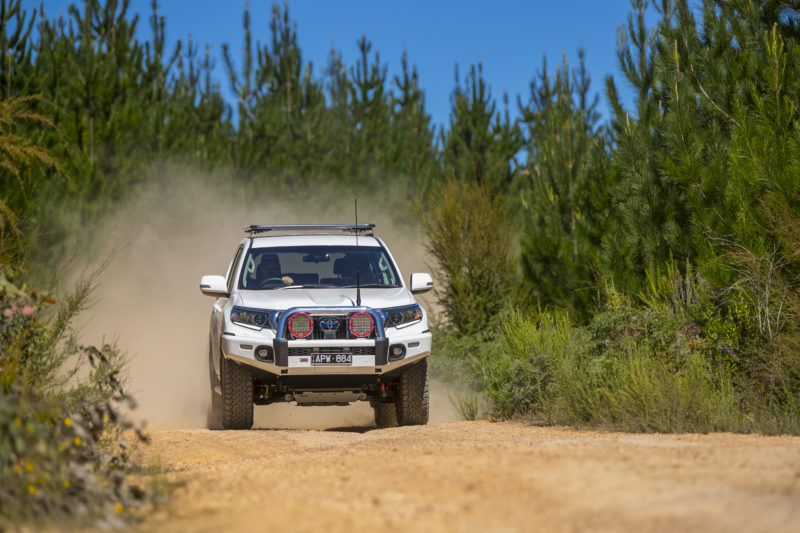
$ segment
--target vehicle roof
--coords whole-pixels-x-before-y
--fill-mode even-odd
[[[252,248],[284,247],[289,246],[356,246],[356,235],[328,234],[293,234],[291,235],[276,235],[260,236],[252,238]],[[364,247],[380,247],[381,243],[375,236],[358,236],[358,245]]]

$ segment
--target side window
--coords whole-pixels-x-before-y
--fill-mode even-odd
[[[229,293],[232,292],[234,284],[237,263],[238,263],[243,247],[240,245],[236,252],[234,257],[229,267],[227,277],[227,286]]]
[[[240,288],[247,288],[248,279],[252,279],[255,283],[256,273],[256,265],[253,256],[252,252],[247,255],[245,260],[245,264],[243,265],[241,279],[240,284]]]

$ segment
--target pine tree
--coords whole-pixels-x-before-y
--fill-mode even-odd
[[[30,94],[31,77],[30,68],[32,60],[32,49],[31,34],[38,10],[34,9],[30,15],[21,7],[21,0],[0,0],[0,93],[6,98],[22,94]]]
[[[473,64],[461,87],[456,67],[456,87],[452,95],[449,128],[442,136],[444,171],[459,180],[471,181],[490,190],[505,190],[511,183],[515,166],[514,161],[523,143],[521,131],[518,124],[509,118],[507,107],[505,113],[496,112],[496,102],[492,99],[490,90],[482,72],[482,66],[479,62],[477,67]]]
[[[624,177],[617,198],[624,207],[622,221],[632,249],[627,265],[638,276],[673,259],[680,266],[688,261],[701,266],[705,274],[724,284],[724,250],[718,245],[720,241],[735,242],[764,252],[770,245],[762,230],[759,204],[776,190],[791,197],[794,179],[784,165],[792,159],[783,132],[791,132],[794,107],[784,107],[785,98],[795,91],[789,51],[779,29],[780,13],[745,1],[727,2],[708,0],[701,5],[700,16],[683,0],[673,6],[666,2],[661,6],[662,20],[657,34],[649,36],[651,85],[638,101],[638,118],[623,120],[619,110],[615,119],[616,145],[614,159]],[[768,174],[757,168],[761,165],[771,165]],[[633,74],[628,74],[630,80],[644,79]],[[641,41],[635,41],[641,57]],[[791,34],[791,23],[783,29]],[[648,6],[639,3],[640,12]]]
[[[644,283],[647,273],[659,268],[671,259],[678,260],[692,256],[689,234],[691,217],[687,207],[684,189],[661,172],[661,155],[669,141],[666,136],[664,118],[667,109],[671,104],[670,85],[658,78],[657,55],[658,32],[646,27],[645,16],[650,4],[647,0],[631,0],[633,12],[628,18],[628,24],[620,26],[618,58],[621,71],[636,90],[635,113],[622,107],[612,78],[607,78],[607,93],[614,115],[611,121],[614,171],[619,175],[615,195],[616,208],[612,213],[618,226],[615,231],[608,231],[605,236],[603,270],[606,277],[621,288],[636,290]],[[661,16],[659,27],[663,32],[669,27],[673,10],[669,0],[664,0],[658,9]]]
[[[609,229],[608,218],[612,203],[612,185],[604,130],[599,127],[598,96],[590,94],[590,79],[585,67],[585,52],[579,50],[579,67],[571,70],[565,57],[552,78],[548,72],[546,61],[536,79],[532,80],[529,101],[524,105],[520,98],[519,105],[523,123],[526,127],[527,163],[516,183],[520,190],[523,218],[521,245],[523,273],[533,295],[540,303],[565,307],[584,313],[592,307],[602,239]]]
[[[232,135],[230,120],[230,110],[221,96],[218,83],[212,81],[212,73],[214,66],[210,46],[206,45],[202,59],[199,59],[199,46],[195,44],[190,35],[182,55],[178,56],[176,63],[177,75],[169,82],[167,107],[169,119],[165,125],[164,135],[167,153],[171,159],[182,160],[202,168],[213,168],[224,165],[230,164],[229,154]]]
[[[327,148],[321,155],[321,171],[328,176],[338,176],[342,172],[350,172],[350,162],[352,158],[353,144],[352,134],[353,122],[350,112],[350,81],[340,53],[332,47],[325,70],[325,93],[328,104],[322,134],[325,138],[324,144]]]
[[[237,69],[231,56],[229,47],[227,43],[222,45],[222,53],[225,67],[232,92],[236,95],[236,118],[238,122],[234,141],[231,146],[231,157],[234,165],[248,183],[254,178],[257,168],[263,163],[264,146],[257,140],[257,132],[256,103],[259,95],[264,89],[264,80],[258,77],[259,73],[254,65],[254,58],[265,52],[260,49],[260,44],[256,42],[256,50],[253,49],[249,8],[246,4],[243,15],[244,42],[241,68]]]
[[[386,86],[388,66],[382,63],[379,52],[375,50],[374,57],[370,58],[373,45],[363,34],[358,41],[359,57],[350,71],[350,107],[352,119],[352,170],[356,175],[385,168],[391,157],[387,150],[390,137],[390,98]]]
[[[316,162],[323,148],[318,132],[324,119],[325,104],[322,86],[312,75],[313,64],[304,62],[298,43],[296,23],[292,21],[286,3],[282,8],[276,4],[272,7],[272,18],[270,24],[271,46],[260,50],[258,60],[260,77],[268,89],[258,99],[259,132],[265,139],[268,152],[268,167],[274,172],[286,172],[292,174],[295,182],[314,180]]]
[[[164,153],[166,140],[164,130],[168,115],[167,107],[170,73],[181,52],[181,40],[169,56],[165,56],[165,18],[158,13],[158,0],[151,0],[151,8],[150,25],[152,32],[152,40],[144,44],[144,75],[143,82],[146,86],[146,91],[143,97],[147,103],[150,116],[148,122],[150,126],[151,150],[157,157],[163,157]]]

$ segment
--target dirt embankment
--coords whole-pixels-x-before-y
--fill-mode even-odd
[[[323,531],[327,532],[380,531],[800,531],[800,438],[735,435],[635,435],[532,427],[516,423],[448,422],[428,426],[378,430],[367,427],[320,430],[257,430],[242,432],[212,432],[204,430],[155,430],[148,454],[161,457],[188,484],[175,492],[171,504],[151,514],[139,528],[143,531]]]

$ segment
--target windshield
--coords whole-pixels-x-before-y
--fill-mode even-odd
[[[304,287],[311,288],[356,287],[356,259],[357,255],[355,246],[297,246],[287,247],[253,248],[248,251],[239,279],[239,288],[251,290],[273,290]],[[382,247],[360,247],[358,253],[361,286],[365,288],[379,288],[400,287],[400,280],[388,255]]]

